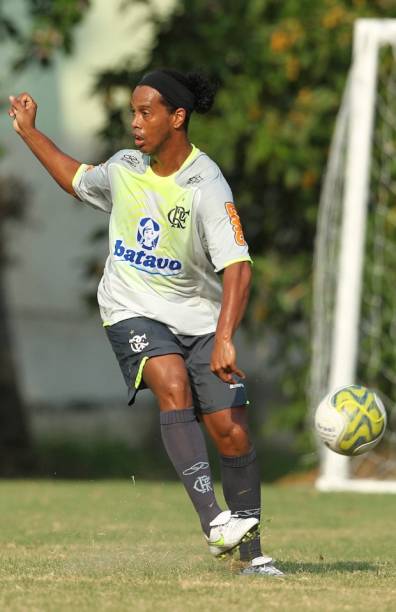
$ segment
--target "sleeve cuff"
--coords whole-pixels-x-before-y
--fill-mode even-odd
[[[72,181],[72,186],[77,195],[78,195],[78,184],[83,173],[94,166],[87,164],[84,163],[80,165],[75,174]]]
[[[218,273],[225,269],[233,264],[246,261],[253,265],[253,261],[249,255],[230,260],[219,266],[215,268],[215,272]]]

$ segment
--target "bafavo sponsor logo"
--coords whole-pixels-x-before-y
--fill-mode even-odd
[[[124,244],[122,239],[117,239],[115,243],[113,254],[117,261],[125,261],[130,265],[142,271],[154,274],[159,274],[165,276],[175,275],[179,274],[182,268],[182,263],[178,260],[165,257],[157,257],[154,255],[149,255],[143,250],[137,250],[129,248]]]
[[[125,261],[131,266],[145,272],[153,274],[159,274],[165,276],[178,275],[182,268],[182,264],[179,260],[170,258],[165,256],[158,257],[152,253],[157,248],[160,238],[160,234],[161,228],[159,223],[150,217],[145,217],[139,220],[136,238],[136,242],[141,248],[132,249],[124,243],[122,239],[116,239],[113,254],[117,261]]]

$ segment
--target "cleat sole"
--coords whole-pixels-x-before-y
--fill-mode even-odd
[[[233,554],[233,553],[237,551],[242,543],[245,543],[249,542],[257,536],[259,532],[259,525],[254,525],[243,537],[239,543],[216,556],[215,558],[220,560],[229,559]]]

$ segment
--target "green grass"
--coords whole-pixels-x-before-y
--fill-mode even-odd
[[[280,611],[396,610],[396,542],[395,538],[396,498],[390,495],[322,494],[308,488],[268,486],[263,488],[263,537],[265,550],[276,557],[278,564],[287,574],[284,579],[238,576],[238,561],[216,561],[209,557],[195,516],[180,485],[176,483],[138,482],[2,481],[0,487],[0,610],[10,612],[109,610],[138,612],[143,611]]]

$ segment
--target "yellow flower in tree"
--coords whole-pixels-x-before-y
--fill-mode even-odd
[[[348,14],[346,10],[341,5],[336,5],[329,10],[323,17],[322,22],[323,26],[327,29],[333,29],[335,28],[344,22],[344,23],[348,21],[347,18]]]
[[[291,45],[291,40],[287,33],[283,31],[276,31],[272,34],[271,41],[271,47],[272,51],[276,53],[280,53],[288,50]]]
[[[309,90],[311,89],[304,87],[306,88],[302,88],[298,91],[297,98],[297,104],[303,106],[307,106],[312,103],[313,93],[312,95],[312,90]]]
[[[271,37],[271,50],[275,53],[282,53],[287,51],[293,47],[302,37],[304,35],[304,31],[299,21],[294,19],[282,22],[282,26],[278,29],[274,31]]]
[[[307,169],[303,174],[301,184],[303,188],[307,190],[312,188],[316,183],[318,178],[317,173],[317,172],[311,169]]]
[[[300,72],[300,62],[297,57],[289,57],[286,62],[286,75],[288,80],[291,81],[295,81],[298,79]]]

